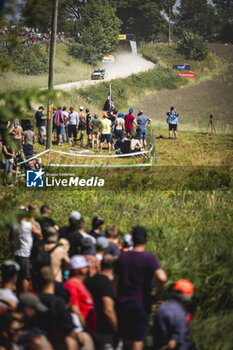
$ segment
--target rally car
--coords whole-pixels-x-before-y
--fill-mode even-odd
[[[105,69],[95,69],[91,76],[92,81],[93,80],[98,80],[105,79],[106,75],[106,73]]]

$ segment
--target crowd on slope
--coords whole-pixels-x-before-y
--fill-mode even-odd
[[[137,226],[132,229],[132,233],[124,236],[122,246],[119,242],[120,233],[116,225],[110,224],[106,225],[101,217],[94,216],[90,230],[86,230],[85,222],[79,211],[72,211],[69,215],[68,226],[59,227],[49,215],[50,211],[46,204],[41,207],[39,217],[36,205],[31,205],[27,208],[21,207],[21,222],[10,230],[10,239],[13,243],[15,259],[3,262],[1,269],[0,308],[0,349],[32,349],[55,350],[63,349],[104,350],[123,349],[142,350],[149,331],[152,304],[161,300],[167,277],[157,258],[145,250],[148,238],[146,227]],[[189,335],[190,318],[186,310],[187,303],[191,300],[194,290],[191,281],[180,279],[173,287],[171,299],[162,303],[157,309],[153,318],[152,332],[154,339],[153,349],[163,350],[168,349],[191,350],[195,349]],[[157,287],[152,289],[154,279]]]
[[[86,107],[86,114],[84,111],[84,107],[80,105],[78,113],[73,107],[70,107],[68,114],[66,107],[61,106],[57,109],[53,108],[53,125],[54,139],[60,147],[65,142],[75,144],[78,142],[82,147],[85,133],[87,134],[87,147],[91,146],[93,151],[96,150],[101,152],[105,141],[105,139],[108,146],[109,153],[111,153],[112,146],[115,145],[115,149],[119,148],[119,144],[126,139],[133,138],[139,141],[134,142],[131,148],[133,150],[137,147],[141,149],[146,149],[147,125],[151,124],[151,119],[144,115],[143,111],[141,109],[136,118],[133,115],[133,110],[131,107],[127,115],[113,108],[109,109],[109,112],[104,112],[102,118],[99,118],[98,114],[91,115],[90,110]],[[39,142],[43,144],[46,134],[46,117],[43,113],[43,106],[40,106],[35,115],[39,138]],[[134,128],[136,129],[134,134]]]
[[[57,109],[53,108],[53,127],[54,143],[62,146],[65,142],[74,146],[77,145],[84,147],[84,137],[87,141],[86,147],[90,147],[93,151],[100,151],[101,154],[106,140],[107,146],[109,154],[113,149],[116,154],[123,154],[139,152],[144,152],[147,148],[147,127],[151,124],[152,120],[144,114],[141,109],[135,118],[131,107],[126,115],[113,108],[110,109],[108,113],[104,112],[101,119],[96,113],[93,117],[87,107],[84,113],[84,109],[81,105],[78,112],[71,106],[68,113],[66,107],[61,106]],[[15,143],[15,150],[9,143],[5,141],[0,129],[0,144],[4,158],[5,167],[5,177],[4,184],[8,185],[8,179],[12,174],[13,165],[21,161],[25,161],[34,156],[34,146],[36,138],[33,128],[30,122],[20,125],[20,121],[16,120],[12,123],[1,123],[8,131]],[[38,141],[41,145],[45,145],[46,135],[46,122],[47,116],[44,115],[44,107],[40,106],[35,115],[35,120],[38,132]],[[178,114],[173,106],[167,114],[167,122],[169,126],[169,138],[172,138],[172,130],[177,139]],[[41,167],[40,159],[34,159],[27,163],[27,169],[37,169]],[[145,158],[146,153],[142,153]]]

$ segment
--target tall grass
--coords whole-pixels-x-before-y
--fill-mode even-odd
[[[55,77],[54,81],[55,85],[77,81],[82,80],[89,79],[93,69],[90,65],[82,63],[68,55],[68,48],[67,44],[57,44],[56,50],[55,73]],[[44,74],[38,75],[36,71],[35,71],[34,75],[22,75],[15,72],[8,72],[0,75],[0,93],[8,90],[19,90],[32,87],[47,87],[48,83],[48,74]],[[48,51],[44,45],[41,45],[40,49],[48,53],[49,55]]]

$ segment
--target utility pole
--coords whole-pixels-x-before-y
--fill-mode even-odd
[[[56,44],[57,27],[58,9],[58,0],[53,0],[52,24],[51,36],[50,41],[50,51],[49,72],[48,90],[53,90],[54,82],[55,62]],[[53,121],[52,117],[53,111],[51,100],[48,101],[47,120],[47,130],[46,149],[47,149],[51,148],[52,142],[52,127]]]
[[[168,44],[170,47],[171,35],[171,25],[170,21],[171,13],[171,8],[169,5],[169,27],[168,40]]]

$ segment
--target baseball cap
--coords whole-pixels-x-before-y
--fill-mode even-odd
[[[80,255],[75,255],[71,257],[70,261],[71,269],[79,269],[89,266],[90,264],[85,258],[84,256]]]
[[[69,216],[69,219],[79,221],[81,218],[82,217],[80,212],[76,211],[72,211]]]
[[[124,240],[124,244],[125,244],[129,247],[133,246],[133,242],[132,235],[128,234],[127,233],[124,237],[123,242]]]
[[[81,112],[84,108],[83,106],[80,106],[79,110],[80,109]]]
[[[118,118],[124,118],[124,114],[125,113],[122,112],[118,113]]]
[[[82,241],[81,250],[81,254],[86,255],[90,255],[95,256],[96,252],[96,249],[94,244],[91,238],[87,237],[85,237]]]
[[[98,216],[95,216],[92,221],[92,225],[94,228],[98,228],[99,226],[103,225],[104,222],[102,218]]]
[[[48,309],[40,300],[38,296],[32,293],[28,292],[25,293],[20,295],[19,299],[21,304],[24,305],[30,306],[34,308],[35,309],[40,312],[44,312],[48,311]]]
[[[108,115],[105,111],[103,114],[103,118],[108,118]]]
[[[86,113],[89,113],[90,111],[87,107],[86,109]]]
[[[194,292],[194,288],[193,284],[189,280],[181,279],[174,284],[173,290],[178,292],[178,291],[185,295],[192,295]]]
[[[133,108],[130,108],[129,111],[130,115],[133,111]]]
[[[57,230],[53,227],[49,227],[48,231],[47,229],[46,240],[45,238],[46,243],[57,243],[58,239],[58,234]]]
[[[5,261],[4,261],[2,265],[2,269],[5,268],[10,268],[10,267],[14,268],[16,272],[20,271],[20,265],[16,262],[12,260],[7,260]]]
[[[109,245],[109,242],[107,238],[103,237],[98,237],[96,241],[96,245],[97,249],[107,249]]]

